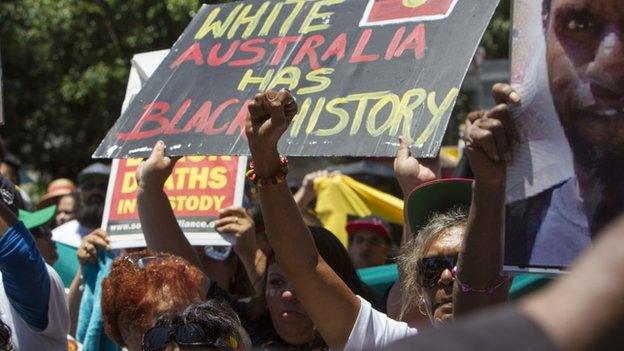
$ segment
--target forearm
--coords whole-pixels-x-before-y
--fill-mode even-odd
[[[572,268],[568,274],[555,282],[552,286],[523,301],[520,305],[522,309],[543,327],[562,350],[599,350],[616,349],[624,343],[624,280],[617,278],[624,276],[624,247],[622,238],[624,234],[624,221],[620,219],[618,224],[602,235],[600,239],[593,248],[587,250]]]
[[[83,283],[82,278],[82,274],[80,266],[70,286],[69,291],[67,296],[70,316],[71,323],[70,330],[70,335],[76,337],[76,328],[77,328],[80,305],[82,297],[82,291],[80,288]]]
[[[500,276],[502,265],[502,227],[505,193],[504,183],[498,186],[485,187],[476,182],[473,189],[473,196],[465,236],[459,256],[457,278],[454,289],[454,314],[458,316],[480,308],[493,305],[508,300],[509,280]],[[494,288],[491,294],[480,292],[462,292],[458,282],[467,284],[474,289],[483,289]],[[493,288],[502,283],[499,287]]]
[[[279,264],[293,284],[300,300],[324,339],[330,346],[337,347],[342,346],[346,341],[356,320],[359,309],[359,301],[346,285],[322,259],[318,253],[312,236],[304,222],[286,183],[259,188],[260,199],[265,223],[270,243],[276,254]]]
[[[266,256],[260,249],[256,249],[254,253],[249,255],[243,255],[239,257],[244,267],[248,277],[253,286],[256,296],[261,296],[264,292],[264,280],[263,278],[265,273],[267,260]]]
[[[152,189],[139,187],[137,194],[137,198],[140,221],[148,249],[158,252],[166,252],[183,258],[193,265],[203,270],[202,264],[193,248],[190,244],[180,228],[167,196],[162,189]]]

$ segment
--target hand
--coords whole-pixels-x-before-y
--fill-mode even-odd
[[[280,90],[279,92],[269,91],[265,93],[257,94],[252,102],[248,105],[249,114],[246,120],[245,130],[255,167],[256,174],[263,178],[268,178],[275,174],[281,167],[277,150],[277,144],[282,135],[287,129],[297,112],[297,105],[292,96],[287,90]]]
[[[141,162],[137,168],[135,175],[139,188],[162,191],[164,184],[169,176],[171,175],[173,168],[178,159],[178,158],[173,159],[164,155],[166,146],[163,141],[158,141],[155,145],[149,158]]]
[[[319,170],[306,174],[302,180],[302,185],[301,183],[300,191],[302,191],[302,195],[307,198],[309,197],[313,199],[315,195],[314,183],[316,179],[326,177],[332,177],[341,173],[338,171]]]
[[[394,163],[394,169],[395,175],[405,197],[415,188],[421,184],[438,178],[440,171],[440,162],[439,155],[432,159],[417,159],[411,156],[408,143],[405,141],[403,137],[399,137],[399,148]]]
[[[512,160],[512,146],[520,140],[511,116],[509,104],[520,104],[520,97],[509,85],[500,83],[493,86],[492,92],[497,105],[488,111],[476,111],[469,114],[466,121],[467,125],[465,137],[467,155],[477,184],[492,186],[500,186],[505,184],[506,179],[506,164]]]
[[[240,257],[248,257],[253,258],[258,247],[255,236],[255,225],[253,220],[245,208],[238,206],[230,206],[219,211],[219,219],[215,221],[215,225],[217,232],[231,234],[236,237],[236,242],[233,248],[236,254]]]
[[[108,251],[112,250],[108,236],[108,234],[102,229],[96,229],[88,235],[84,237],[77,251],[77,257],[81,265],[89,263],[96,264],[98,255],[97,250],[98,248],[102,248]]]

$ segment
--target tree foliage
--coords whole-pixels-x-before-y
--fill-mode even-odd
[[[129,71],[129,60],[135,53],[171,47],[200,6],[200,0],[1,0],[0,5],[0,43],[3,64],[5,125],[0,131],[11,151],[19,156],[25,164],[54,177],[64,176],[74,177],[79,170],[90,162],[91,154],[119,115]],[[503,0],[503,4],[483,39],[489,57],[506,56],[509,24],[509,0]]]

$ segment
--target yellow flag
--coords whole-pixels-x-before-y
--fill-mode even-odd
[[[336,175],[338,176],[319,178],[315,180],[315,190],[317,195],[316,210],[317,215],[323,226],[335,234],[346,247],[348,242],[346,229],[347,217],[352,216],[363,217],[374,214],[389,222],[401,225],[403,224],[403,200],[359,182],[345,175]]]

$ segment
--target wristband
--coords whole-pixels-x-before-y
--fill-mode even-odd
[[[286,181],[286,177],[289,171],[288,164],[288,159],[284,156],[280,156],[280,169],[273,175],[269,177],[259,177],[255,170],[254,161],[250,161],[249,169],[246,174],[249,179],[258,187],[262,187],[271,185],[275,185],[283,183]]]

